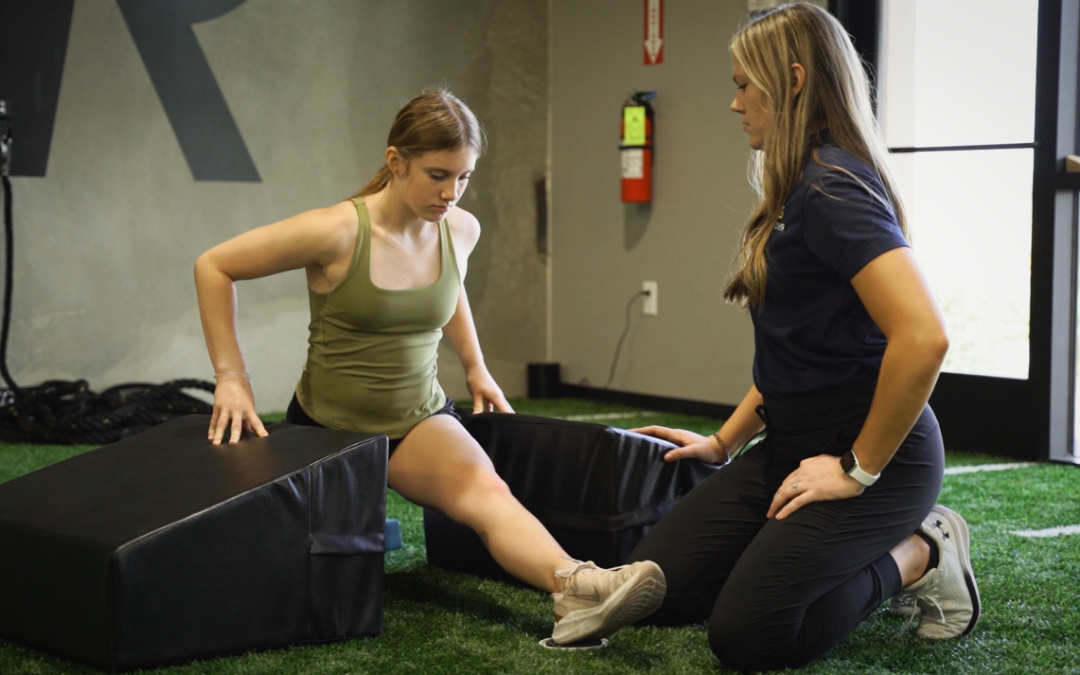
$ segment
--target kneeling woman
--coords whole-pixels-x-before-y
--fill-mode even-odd
[[[724,426],[710,437],[655,426],[640,430],[679,443],[666,460],[690,457],[721,462],[764,429],[765,439],[688,494],[651,530],[630,559],[658,561],[669,581],[667,598],[650,620],[665,624],[709,620],[710,647],[725,664],[744,671],[803,666],[835,646],[887,598],[911,612],[921,610],[919,635],[930,639],[965,636],[979,619],[980,603],[970,564],[967,524],[957,513],[936,503],[943,475],[943,445],[937,421],[927,403],[948,346],[941,315],[907,244],[903,209],[885,165],[885,150],[875,127],[867,82],[859,59],[843,27],[822,8],[798,2],[758,16],[733,38],[730,48],[736,93],[731,109],[739,115],[752,149],[760,201],[745,226],[738,268],[724,291],[727,299],[749,307],[755,330],[754,384]]]

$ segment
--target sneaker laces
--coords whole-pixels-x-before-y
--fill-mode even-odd
[[[570,584],[570,580],[581,570],[586,569],[599,570],[593,561],[583,561],[570,559],[574,566],[555,571],[555,577],[565,579],[564,589]]]
[[[941,573],[940,569],[935,569],[933,578],[926,585],[926,586],[915,593],[916,603],[921,607],[921,601],[925,601],[936,609],[942,625],[947,625],[945,617],[944,611],[937,598],[936,590],[939,584],[941,577]],[[901,628],[901,633],[907,631],[910,626],[917,621],[921,621],[923,617],[913,612],[905,621]]]
[[[933,604],[933,605],[937,610],[940,617],[940,622],[943,626],[947,624],[945,617],[944,611],[937,599],[935,595],[927,595],[924,599]]]
[[[909,614],[902,625],[896,636],[899,637],[906,633],[910,627],[918,618],[915,614]]]

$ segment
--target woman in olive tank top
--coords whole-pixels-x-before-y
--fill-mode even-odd
[[[600,639],[657,609],[667,587],[659,566],[648,560],[609,570],[571,559],[537,519],[519,503],[496,472],[488,456],[463,427],[435,377],[438,342],[444,334],[461,360],[475,411],[514,412],[485,365],[463,283],[469,258],[481,229],[475,217],[457,206],[484,146],[483,129],[466,105],[444,89],[419,95],[400,110],[391,128],[383,167],[357,195],[332,206],[308,211],[235,237],[203,253],[194,266],[200,313],[217,384],[208,438],[215,444],[239,442],[243,432],[268,435],[255,410],[254,398],[237,335],[235,282],[297,269],[306,271],[311,310],[308,357],[287,416],[289,422],[385,434],[391,439],[388,484],[412,502],[436,508],[478,532],[494,559],[513,576],[553,595],[556,618],[552,641],[562,645]]]

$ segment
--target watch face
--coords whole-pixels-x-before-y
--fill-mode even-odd
[[[856,466],[856,459],[853,451],[849,450],[841,456],[840,462],[842,470],[846,473],[850,473]]]

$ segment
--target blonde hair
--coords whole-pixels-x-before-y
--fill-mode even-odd
[[[883,196],[855,177],[873,198],[886,202],[895,213],[902,231],[907,235],[906,216],[886,163],[887,152],[871,104],[870,85],[861,60],[843,26],[826,11],[814,5],[802,2],[783,5],[755,17],[730,40],[729,53],[741,65],[749,80],[765,94],[773,119],[771,131],[765,135],[760,153],[754,151],[748,173],[760,200],[744,227],[736,267],[723,292],[725,299],[743,306],[762,307],[766,285],[766,245],[775,223],[781,218],[786,201],[797,184],[808,160],[848,173],[844,169],[823,163],[818,155],[814,136],[826,127],[835,143],[876,171],[887,193]],[[802,88],[796,95],[791,66],[797,63],[806,71]]]
[[[458,149],[464,147],[471,147],[478,155],[482,155],[486,144],[486,139],[482,126],[467,105],[447,90],[440,88],[425,92],[408,102],[397,114],[388,135],[387,147],[395,147],[406,162],[428,152]],[[392,174],[388,166],[384,164],[373,177],[353,198],[370,195],[381,191],[389,184]]]

